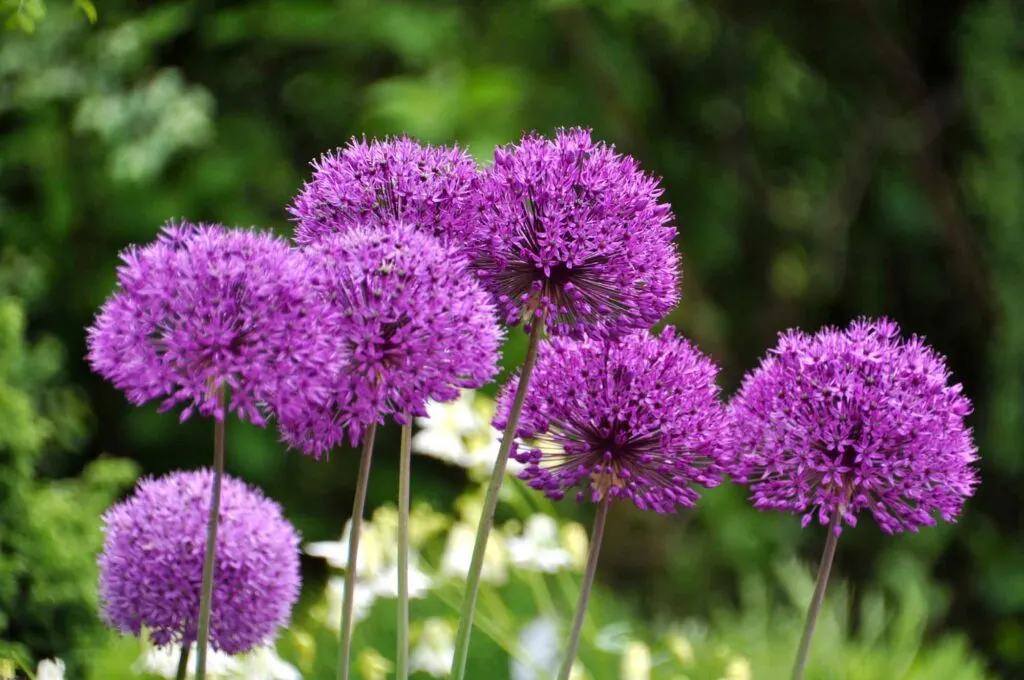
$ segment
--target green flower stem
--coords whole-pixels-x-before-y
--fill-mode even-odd
[[[803,678],[815,625],[823,603],[827,585],[836,550],[838,539],[837,531],[844,509],[840,506],[833,514],[828,530],[828,534],[822,559],[820,563],[812,599],[808,611],[792,675],[792,680],[802,680]]]
[[[214,474],[210,502],[208,525],[203,568],[197,641],[196,668],[196,680],[206,680],[206,666],[211,615],[217,533],[219,523],[221,488],[224,471],[225,445],[226,393],[225,387],[222,383],[216,388],[219,411],[214,420]]]
[[[188,661],[190,649],[190,645],[184,644],[181,647],[181,651],[176,676],[176,680],[186,680],[187,676]]]
[[[375,423],[369,426],[365,432],[352,513],[347,566],[345,570],[340,638],[338,672],[337,676],[339,680],[348,680],[350,673],[351,641],[353,624],[354,593],[357,574],[358,549],[363,519],[376,427]]]
[[[470,568],[467,576],[466,589],[456,638],[451,680],[464,680],[475,611],[486,548],[490,532],[493,526],[494,516],[512,444],[515,437],[529,382],[535,364],[540,341],[543,331],[543,322],[539,318],[534,323],[529,339],[527,354],[521,370],[517,389],[508,416],[492,475],[486,493],[477,532]]]
[[[604,531],[608,513],[611,503],[611,497],[606,493],[598,506],[592,531],[588,559],[580,591],[579,598],[567,646],[564,661],[559,676],[559,680],[568,680],[574,663],[589,599],[593,586]]]
[[[409,673],[409,546],[411,445],[412,431],[411,417],[406,415],[407,422],[401,430],[399,490],[398,499],[399,510],[398,529],[398,624],[396,663],[396,676],[398,680],[407,680]]]

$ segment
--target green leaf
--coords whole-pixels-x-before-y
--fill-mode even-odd
[[[29,34],[34,33],[35,27],[35,21],[25,13],[19,10],[8,17],[5,21],[5,28],[12,30],[21,30]]]
[[[74,6],[82,11],[85,15],[90,24],[96,24],[98,17],[97,9],[91,0],[74,0]]]

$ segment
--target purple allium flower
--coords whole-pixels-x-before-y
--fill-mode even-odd
[[[559,130],[553,141],[531,133],[518,144],[497,148],[493,166],[485,171],[478,194],[477,219],[470,247],[476,255],[478,276],[497,298],[504,320],[511,325],[543,316],[552,335],[578,335],[583,331],[612,334],[649,327],[664,317],[678,302],[680,269],[670,205],[658,201],[662,193],[658,180],[643,173],[633,158],[617,154],[612,147],[593,142],[588,129]]]
[[[963,420],[973,409],[960,384],[950,385],[946,360],[917,337],[902,341],[898,325],[888,320],[859,319],[846,330],[825,328],[813,336],[794,330],[781,335],[779,343],[744,380],[729,409],[735,428],[736,453],[732,473],[737,481],[750,484],[755,507],[803,513],[804,527],[817,515],[820,524],[828,524],[836,511],[847,525],[855,526],[858,512],[868,509],[885,532],[892,533],[935,524],[934,513],[952,522],[978,481],[973,463],[977,458],[970,431]]]
[[[330,381],[341,359],[339,344],[323,330],[331,310],[315,296],[309,284],[310,263],[302,253],[270,234],[211,225],[167,224],[156,241],[143,247],[131,247],[122,254],[123,265],[118,268],[118,290],[105,302],[88,334],[88,358],[93,369],[125,392],[130,402],[138,405],[162,397],[161,411],[183,403],[182,421],[197,409],[202,415],[223,418],[216,394],[217,385],[227,384],[230,394],[229,410],[259,425],[265,424],[267,410],[285,420],[305,412]]]
[[[337,379],[327,400],[302,423],[281,424],[285,441],[308,451],[323,452],[344,439],[345,428],[353,445],[357,444],[365,428],[391,414],[404,424],[406,416],[425,416],[427,400],[448,401],[458,397],[460,388],[479,388],[493,379],[497,372],[498,353],[503,336],[491,300],[456,251],[410,225],[396,224],[386,228],[354,226],[345,232],[328,236],[306,250],[318,268],[314,285],[329,303],[341,312],[329,332],[347,342],[350,360]]]
[[[380,141],[353,138],[345,149],[324,155],[313,163],[314,175],[288,209],[297,223],[294,239],[301,244],[313,244],[331,234],[346,230],[355,225],[378,224],[399,221],[414,225],[446,243],[461,243],[472,217],[471,202],[478,172],[473,158],[459,147],[431,147],[404,136]]]
[[[100,569],[99,588],[104,621],[121,632],[138,635],[145,626],[154,645],[191,644],[196,641],[205,543],[213,472],[207,470],[174,473],[140,481],[132,496],[104,513],[105,546],[98,559]],[[262,643],[272,641],[278,628],[287,624],[300,590],[299,537],[276,503],[236,478],[223,476],[217,539],[210,635],[212,648],[231,654],[242,653]]]
[[[678,506],[692,507],[699,496],[693,486],[715,487],[721,480],[720,456],[728,450],[728,423],[715,380],[719,368],[693,345],[667,327],[659,336],[645,331],[615,339],[585,339],[555,338],[541,346],[511,455],[526,466],[519,476],[553,499],[560,499],[568,489],[582,485],[595,503],[604,496],[630,500],[639,508],[671,513]],[[518,382],[512,379],[499,398],[495,427],[504,426]],[[579,492],[576,499],[583,500],[588,494]]]

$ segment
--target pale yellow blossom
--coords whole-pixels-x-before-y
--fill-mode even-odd
[[[570,522],[563,525],[560,529],[560,543],[571,556],[573,568],[578,571],[584,571],[588,559],[589,549],[589,534],[582,524]]]
[[[627,646],[622,657],[620,667],[620,676],[622,680],[650,680],[651,675],[652,657],[649,647],[640,641],[631,641]]]
[[[387,680],[394,669],[394,665],[386,658],[374,649],[368,648],[361,651],[355,661],[355,666],[359,672],[362,680]]]

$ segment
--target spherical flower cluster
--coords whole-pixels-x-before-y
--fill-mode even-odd
[[[137,636],[145,626],[154,645],[192,644],[196,639],[204,553],[213,474],[208,470],[172,473],[161,478],[141,480],[133,496],[104,514],[105,545],[99,558],[102,616],[112,627]],[[300,587],[298,534],[283,516],[279,506],[239,480],[227,476],[223,478],[216,552],[210,635],[212,648],[235,655],[272,640],[278,628],[287,624]]]
[[[633,158],[615,153],[614,148],[592,142],[589,130],[559,130],[553,141],[531,133],[518,144],[497,148],[493,165],[484,174],[477,197],[477,218],[469,250],[475,254],[478,276],[497,298],[505,321],[511,324],[542,317],[553,335],[608,334],[647,328],[664,317],[679,301],[679,258],[673,242],[676,233],[669,204],[658,201],[662,193],[657,180],[643,173]]]
[[[805,527],[816,514],[820,523],[828,524],[836,512],[847,525],[854,526],[859,512],[868,509],[885,532],[894,533],[934,524],[936,511],[945,521],[953,520],[978,481],[975,470],[976,450],[963,418],[973,410],[960,385],[950,385],[945,360],[917,337],[901,341],[899,327],[892,321],[860,319],[845,330],[827,328],[812,336],[794,330],[780,336],[779,344],[745,380],[729,408],[736,432],[733,477],[750,485],[756,507],[802,513]],[[842,522],[836,523],[835,532],[841,532]]]
[[[728,424],[715,381],[718,367],[685,339],[677,336],[670,327],[657,336],[645,331],[615,339],[556,339],[542,345],[525,402],[512,455],[527,466],[519,476],[555,500],[573,487],[584,486],[594,503],[605,497],[630,500],[638,507],[664,513],[693,505],[699,496],[693,485],[712,487],[721,482],[721,455],[728,450]],[[495,426],[504,426],[518,382],[513,379],[501,395]],[[579,492],[580,501],[589,495]]]
[[[306,258],[274,235],[247,230],[230,230],[216,225],[167,224],[156,241],[144,247],[131,247],[122,254],[123,265],[118,268],[118,290],[105,302],[88,334],[88,358],[93,369],[124,391],[131,402],[138,405],[162,397],[161,411],[183,404],[182,421],[196,409],[203,415],[224,418],[217,394],[219,386],[227,385],[231,397],[227,409],[262,426],[271,412],[284,420],[304,412],[321,394],[342,361],[341,346],[322,330],[333,312],[315,297],[309,284],[310,268]]]
[[[471,201],[478,172],[474,161],[468,153],[457,147],[431,147],[404,136],[380,141],[353,138],[345,149],[326,154],[313,163],[314,175],[288,209],[297,222],[295,240],[301,244],[315,243],[331,234],[345,231],[355,225],[378,224],[397,220],[414,225],[446,243],[461,243],[472,217]]]
[[[301,423],[281,423],[285,441],[308,451],[325,451],[343,439],[346,427],[353,445],[358,442],[365,428],[391,414],[404,423],[407,416],[424,416],[427,400],[447,401],[458,397],[460,388],[477,388],[492,380],[497,372],[498,351],[503,337],[490,299],[455,251],[410,225],[394,224],[387,228],[353,227],[345,233],[330,235],[308,249],[309,257],[318,264],[313,286],[340,314],[328,331],[348,345],[349,361],[333,386],[329,397]]]

